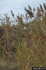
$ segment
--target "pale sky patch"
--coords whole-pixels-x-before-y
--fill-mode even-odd
[[[35,7],[35,8],[39,7],[40,3],[42,6],[44,2],[45,4],[46,0],[0,0],[0,14],[3,18],[4,16],[4,14],[8,13],[10,17],[11,15],[10,9],[11,10],[12,10],[15,15],[15,16],[19,14],[18,13],[26,15],[25,14],[26,11],[24,10],[25,6],[28,10],[28,5],[30,5],[32,9],[33,8]]]

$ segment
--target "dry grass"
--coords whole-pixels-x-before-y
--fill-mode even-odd
[[[24,23],[22,19],[23,15],[22,17],[22,13],[21,16],[17,16],[17,20],[14,21],[17,21],[17,25],[10,26],[11,24],[11,22],[8,18],[7,16],[6,19],[5,23],[4,20],[1,22],[2,26],[0,26],[0,70],[2,70],[3,67],[3,69],[12,70],[32,70],[32,67],[45,67],[46,65],[46,15],[44,10],[45,9],[46,11],[46,7],[44,3],[43,7],[44,5],[44,9],[43,9],[41,5],[40,4],[40,9],[38,6],[37,8],[36,19],[34,19],[32,23],[28,23],[27,21],[27,24]],[[31,7],[28,5],[29,9],[28,11],[25,7],[25,9],[26,11],[29,16],[27,17],[27,16],[26,14],[26,19],[29,17],[31,18],[34,17]],[[14,19],[14,15],[11,9],[11,13]],[[41,22],[40,17],[41,17],[42,16],[42,17],[42,21]],[[42,12],[44,16],[43,16],[41,14],[41,12]],[[32,10],[35,11],[35,8]],[[23,28],[26,27],[26,29]],[[6,16],[6,14],[4,15]]]

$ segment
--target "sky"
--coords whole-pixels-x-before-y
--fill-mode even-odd
[[[5,17],[5,15],[3,15],[8,13],[8,16],[12,18],[11,11],[9,10],[12,10],[16,18],[16,14],[17,16],[19,12],[19,14],[24,14],[25,16],[26,11],[24,10],[25,6],[28,10],[28,5],[30,5],[32,9],[33,8],[35,7],[35,8],[39,7],[40,3],[42,6],[44,2],[45,4],[46,0],[0,0],[0,13],[1,17]]]

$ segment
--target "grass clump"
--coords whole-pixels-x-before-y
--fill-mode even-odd
[[[10,66],[12,70],[16,70],[14,69],[19,70],[31,70],[33,66],[34,67],[45,67],[46,63],[45,61],[46,59],[46,11],[45,13],[46,8],[45,4],[43,4],[44,8],[43,9],[40,3],[40,7],[41,8],[37,7],[36,19],[35,17],[30,6],[28,4],[29,9],[28,11],[25,7],[25,11],[27,12],[25,17],[23,18],[26,18],[27,22],[24,23],[22,19],[23,15],[21,14],[20,16],[18,15],[16,20],[15,20],[17,23],[17,25],[12,25],[11,27],[11,22],[9,17],[5,14],[6,18],[2,20],[1,25],[3,26],[0,26],[0,64],[1,66],[0,65],[1,68],[2,69],[1,65],[2,67],[2,64],[5,70],[5,64],[8,64],[8,70],[10,70]],[[31,20],[32,17],[34,17],[34,19],[32,23],[30,22],[28,22],[29,16]],[[15,18],[13,13],[11,9],[11,11],[12,17]],[[35,8],[33,8],[33,11],[35,11]],[[42,16],[42,21],[41,19]],[[26,27],[25,29],[23,28]],[[42,15],[41,13],[42,11]],[[14,22],[13,20],[12,22]],[[16,64],[16,68],[15,66]]]

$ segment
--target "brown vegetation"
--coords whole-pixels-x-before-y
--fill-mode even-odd
[[[2,23],[2,27],[3,27],[2,29],[0,25],[0,67],[3,67],[4,70],[6,69],[9,70],[32,70],[32,67],[45,67],[46,65],[46,11],[45,13],[46,8],[45,4],[43,4],[44,8],[43,9],[40,3],[40,7],[41,8],[37,7],[36,19],[35,17],[34,19],[32,23],[30,21],[28,24],[28,21],[26,25],[25,23],[27,22],[24,23],[22,19],[23,16],[21,15],[22,16],[17,16],[17,20],[14,21],[17,21],[17,25],[10,26],[11,24],[11,22],[6,15],[5,13],[6,19],[6,23],[5,25],[3,20]],[[27,13],[26,17],[25,15],[26,19],[30,17],[31,18],[36,16],[34,16],[31,8],[28,4],[29,9],[28,11],[25,7],[25,10]],[[11,9],[11,13],[14,19],[14,15]],[[42,17],[42,22],[40,18],[40,17]],[[32,10],[35,11],[35,8]],[[30,16],[27,17],[28,14]],[[26,27],[26,29],[23,28]],[[7,64],[7,69],[6,67]],[[42,11],[42,15],[41,13]],[[13,57],[14,56],[16,57]]]

